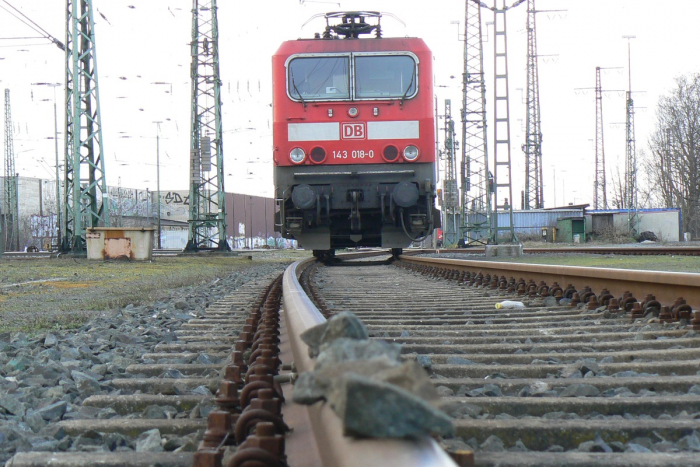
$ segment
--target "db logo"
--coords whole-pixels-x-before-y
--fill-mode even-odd
[[[342,123],[342,139],[365,139],[365,123]]]

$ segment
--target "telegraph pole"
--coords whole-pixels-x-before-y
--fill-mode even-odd
[[[159,146],[160,124],[163,121],[155,121],[152,123],[156,123],[156,152],[157,158],[156,162],[157,172],[157,228],[158,235],[157,244],[157,248],[161,250],[161,202],[160,179],[160,153]]]

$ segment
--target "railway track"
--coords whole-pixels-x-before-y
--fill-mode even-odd
[[[583,246],[581,247],[532,248],[523,248],[523,253],[528,254],[588,254],[611,255],[664,255],[687,256],[696,256],[700,255],[700,247],[688,246],[671,247],[665,246],[653,246],[621,247],[613,246],[607,247]],[[434,253],[471,254],[485,254],[485,248],[475,247],[473,248],[451,249],[452,248],[438,249],[406,250],[406,254],[411,255],[425,253]]]
[[[566,270],[544,271],[534,266],[533,282],[509,281],[503,270],[509,265],[406,257],[389,265],[386,257],[357,259],[351,267],[325,267],[309,259],[286,270],[283,281],[261,280],[212,305],[205,316],[181,326],[176,343],[156,345],[139,363],[126,368],[128,376],[103,383],[119,393],[85,398],[83,406],[114,411],[111,418],[61,421],[55,428],[72,439],[110,438],[116,446],[111,452],[86,452],[79,447],[65,452],[19,452],[6,464],[13,467],[55,466],[205,467],[228,466],[332,466],[351,467],[381,464],[385,467],[442,466],[699,465],[700,437],[700,341],[687,306],[665,311],[666,299],[648,300],[639,316],[631,317],[635,308],[632,300],[619,300],[619,311],[610,300],[620,287],[636,291],[632,283],[608,285],[613,294],[600,293],[597,282],[589,292],[582,282],[600,278],[600,273],[579,276],[573,288],[538,283],[546,272],[565,284]],[[373,338],[402,344],[402,359],[418,361],[428,372],[455,427],[455,437],[440,441],[452,458],[430,437],[408,440],[359,440],[343,436],[341,423],[326,403],[304,406],[289,403],[297,375],[312,369],[314,363],[298,336],[307,329],[342,311],[351,311],[363,320]],[[156,434],[163,452],[134,452],[134,447]],[[495,304],[507,300],[524,302],[524,309],[496,309]],[[689,303],[695,303],[698,285],[691,280],[686,284]],[[643,288],[663,297],[658,276]],[[148,419],[155,406],[169,414],[166,418]],[[226,364],[202,363],[202,355],[224,359]],[[525,277],[527,265],[517,265],[512,275]],[[300,275],[319,311],[298,284]],[[584,306],[570,306],[570,300],[582,300]],[[282,289],[285,299],[279,312]]]
[[[453,416],[457,437],[443,442],[450,449],[474,449],[476,465],[699,465],[696,452],[700,449],[700,364],[700,339],[687,320],[662,323],[650,308],[647,315],[632,320],[629,312],[556,305],[553,297],[526,296],[492,287],[489,279],[480,286],[468,286],[455,261],[436,264],[432,260],[404,258],[397,265],[317,268],[309,281],[321,309],[330,313],[352,311],[364,321],[373,337],[403,344],[404,359],[418,359],[431,373],[435,385],[444,398],[445,410]],[[495,304],[505,300],[524,301],[526,308],[496,310]],[[419,269],[432,273],[428,278]]]

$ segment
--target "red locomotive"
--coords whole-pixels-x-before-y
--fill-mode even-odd
[[[439,225],[439,216],[435,208],[435,125],[433,111],[432,55],[423,40],[416,38],[381,38],[380,12],[361,12],[326,13],[326,30],[314,38],[284,42],[273,57],[273,108],[274,176],[278,209],[276,226],[284,238],[293,238],[318,257],[332,255],[336,248],[362,246],[392,248],[394,253],[423,238]],[[361,34],[375,33],[373,38],[360,38]]]

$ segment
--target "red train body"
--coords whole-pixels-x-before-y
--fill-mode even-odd
[[[276,199],[279,207],[277,226],[285,238],[296,238],[304,248],[326,253],[340,247],[377,246],[400,249],[431,232],[439,220],[434,208],[435,190],[435,127],[433,111],[432,55],[425,43],[419,38],[360,38],[349,30],[376,28],[364,22],[368,16],[379,18],[379,14],[371,12],[350,12],[325,15],[329,19],[342,19],[339,27],[328,26],[322,38],[284,42],[273,57],[273,132]]]

